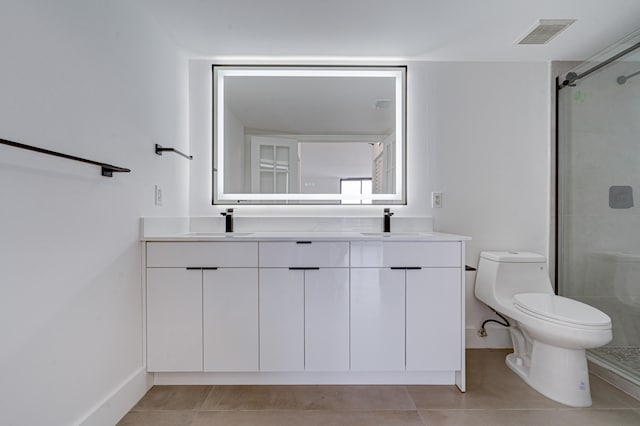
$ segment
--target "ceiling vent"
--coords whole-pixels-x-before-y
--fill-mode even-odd
[[[525,35],[515,42],[515,44],[532,45],[546,44],[564,30],[576,21],[575,19],[540,19],[531,30],[528,31]]]

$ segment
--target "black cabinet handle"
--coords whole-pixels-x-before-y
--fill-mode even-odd
[[[395,270],[421,270],[422,268],[423,267],[413,266],[410,266],[406,267],[390,267],[390,269]]]
[[[187,270],[216,270],[219,268],[217,267],[186,267]]]
[[[296,244],[312,244],[312,242],[310,241],[296,241]]]
[[[292,270],[318,270],[321,268],[317,267],[290,267],[287,269]]]

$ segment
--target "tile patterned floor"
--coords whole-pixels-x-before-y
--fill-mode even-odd
[[[554,402],[542,396],[525,384],[504,365],[504,358],[508,350],[468,350],[467,357],[467,369],[468,392],[462,395],[454,386],[154,386],[145,396],[118,424],[124,426],[247,426],[251,425],[358,426],[426,426],[454,425],[493,426],[509,425],[534,426],[569,426],[640,425],[640,402],[595,377],[591,376],[592,408],[574,409]]]

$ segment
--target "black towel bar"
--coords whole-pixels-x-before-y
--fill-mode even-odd
[[[158,155],[162,155],[162,152],[173,152],[186,158],[190,160],[193,160],[193,156],[185,154],[179,151],[174,148],[165,148],[158,144],[155,144],[155,153]]]
[[[107,177],[112,177],[113,172],[122,172],[127,173],[131,171],[130,169],[111,165],[104,163],[86,159],[41,148],[16,142],[4,139],[0,139],[0,143],[6,145],[54,156],[94,165],[101,167],[101,175]]]

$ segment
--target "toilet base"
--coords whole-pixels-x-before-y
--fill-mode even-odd
[[[533,341],[530,355],[514,353],[510,354],[506,357],[506,365],[534,389],[550,399],[572,407],[588,407],[592,405],[586,354],[584,349],[570,349],[547,345],[538,341]]]

